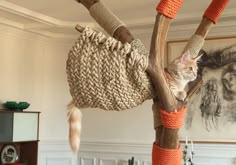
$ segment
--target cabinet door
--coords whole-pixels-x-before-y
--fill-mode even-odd
[[[0,113],[0,142],[10,142],[12,141],[13,129],[13,113]]]
[[[21,141],[29,141],[38,140],[38,114],[36,113],[16,113],[14,114],[13,127],[13,140],[14,142]]]

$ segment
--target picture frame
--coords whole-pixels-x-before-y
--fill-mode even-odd
[[[1,150],[1,164],[3,165],[9,163],[13,163],[17,162],[19,158],[18,154],[18,150],[16,146],[16,145],[11,144],[7,144],[3,146]]]
[[[188,110],[185,116],[184,124],[180,131],[180,140],[185,141],[186,137],[198,143],[229,143],[236,144],[236,132],[235,134],[236,126],[236,37],[223,37],[221,38],[212,38],[206,39],[204,44],[200,52],[205,54],[199,65],[203,65],[199,69],[200,70],[199,76],[201,76],[203,80],[203,84],[199,90],[188,100]],[[167,41],[167,64],[179,56],[180,56],[187,43],[187,40],[180,40],[176,41]]]

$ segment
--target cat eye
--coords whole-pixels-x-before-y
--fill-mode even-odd
[[[189,70],[193,71],[193,67],[189,67]]]

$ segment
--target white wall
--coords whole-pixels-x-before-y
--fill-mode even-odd
[[[2,25],[0,25],[0,71],[1,75],[0,88],[0,102],[4,102],[9,100],[24,101],[31,103],[29,110],[42,112],[40,120],[40,136],[39,165],[69,165],[82,164],[86,165],[95,164],[125,164],[127,159],[134,155],[138,160],[137,164],[150,164],[151,145],[154,140],[154,135],[152,114],[151,107],[151,101],[147,101],[142,105],[133,109],[121,112],[106,112],[99,110],[83,109],[83,126],[81,151],[78,156],[72,154],[68,145],[67,139],[68,133],[66,113],[66,105],[70,100],[70,96],[67,81],[65,67],[67,55],[68,51],[74,42],[73,40],[54,39],[23,31]],[[149,49],[150,36],[150,32],[145,35],[140,35],[140,37]],[[228,161],[233,162],[234,157],[231,155]],[[222,149],[222,146],[215,145],[216,149]],[[207,158],[207,153],[201,157]],[[227,151],[227,144],[223,148]],[[222,150],[221,154],[226,153]]]
[[[71,99],[68,88],[65,68],[67,53],[74,41],[62,39],[54,39],[31,33],[30,33],[4,25],[0,25],[0,72],[1,76],[0,80],[0,103],[3,103],[7,101],[27,101],[32,105],[26,110],[43,112],[40,115],[40,128],[39,137],[41,141],[39,144],[47,142],[51,143],[57,141],[64,140],[64,144],[68,147],[67,139],[68,133],[67,127],[66,106]],[[39,154],[40,165],[45,165],[44,160],[48,161],[47,164],[55,164],[53,156],[47,153],[46,156],[48,159],[44,158],[40,149]],[[68,149],[69,160],[73,159],[72,163],[76,164],[76,156],[72,154],[70,150]],[[65,157],[65,147],[61,148]],[[68,157],[64,158],[66,162]]]
[[[1,56],[0,65],[1,78],[0,87],[0,102],[5,103],[3,102],[11,100],[14,101],[26,101],[32,104],[31,105],[28,110],[37,111],[41,111],[40,130],[40,140],[57,139],[66,139],[67,133],[66,113],[65,111],[67,102],[71,99],[68,90],[65,68],[67,54],[72,42],[61,40],[57,40],[48,38],[9,27],[2,25],[0,27],[0,51],[1,49],[0,58]]]

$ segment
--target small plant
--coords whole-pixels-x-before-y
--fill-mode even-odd
[[[132,158],[128,160],[128,165],[134,165],[134,157],[132,157]]]

